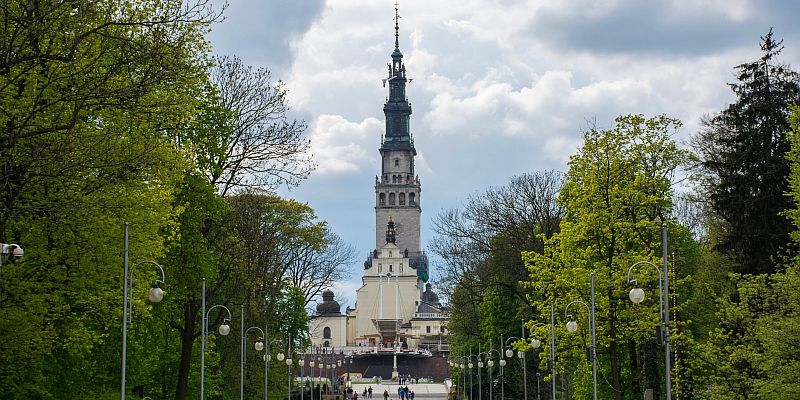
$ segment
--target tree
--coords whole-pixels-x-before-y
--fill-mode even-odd
[[[303,292],[306,306],[332,284],[345,278],[349,268],[355,261],[355,250],[353,246],[346,243],[326,226],[323,235],[323,248],[317,248],[310,243],[306,243],[295,248],[286,272],[292,285],[298,288]]]
[[[215,185],[223,196],[238,189],[270,190],[283,184],[294,186],[307,177],[314,167],[314,163],[306,153],[311,143],[302,137],[306,127],[305,122],[288,118],[287,88],[282,82],[272,83],[270,71],[264,68],[254,69],[244,65],[238,57],[217,57],[215,66],[209,71],[214,86],[207,91],[208,102],[204,105],[205,117],[198,120],[199,125],[187,142],[192,148],[199,166],[211,183]]]
[[[557,232],[562,210],[555,200],[562,183],[562,173],[555,171],[543,171],[512,177],[508,185],[489,189],[484,193],[471,196],[461,210],[453,209],[440,212],[434,220],[435,237],[431,247],[444,261],[444,270],[441,274],[445,289],[452,291],[454,285],[472,280],[478,283],[476,296],[480,298],[483,288],[493,285],[503,285],[522,300],[526,298],[523,290],[517,283],[527,275],[520,255],[521,251],[541,251],[543,241],[538,235],[548,238]]]
[[[185,118],[194,103],[194,92],[204,77],[206,42],[201,34],[219,15],[206,0],[164,3],[152,0],[135,2],[104,0],[88,2],[11,0],[0,12],[0,123],[0,238],[8,237],[8,221],[21,221],[27,214],[78,206],[65,192],[89,193],[106,184],[136,176],[154,168],[153,150],[162,146],[166,131]]]
[[[627,296],[626,272],[630,265],[639,260],[655,260],[660,254],[660,225],[669,222],[673,196],[671,182],[676,169],[688,161],[688,153],[678,148],[669,136],[681,125],[679,121],[663,116],[649,118],[639,115],[617,117],[614,128],[603,130],[591,129],[584,134],[584,143],[579,152],[570,158],[566,181],[557,199],[566,211],[558,232],[545,242],[545,251],[541,254],[533,251],[523,255],[531,275],[527,284],[539,297],[529,299],[536,310],[549,310],[549,302],[554,301],[560,311],[571,299],[581,299],[588,304],[589,273],[594,272],[595,280],[598,359],[600,372],[606,370],[611,376],[612,392],[602,396],[622,399],[622,393],[631,392],[638,386],[635,379],[623,383],[623,377],[636,376],[636,370],[625,360],[638,360],[635,343],[648,339],[657,321],[657,304],[651,304],[646,311],[633,311]],[[580,335],[571,335],[559,328],[566,339],[558,341],[562,359],[579,361],[578,380],[587,383],[588,367]],[[640,283],[649,285],[654,271],[640,270],[638,277]],[[591,386],[577,385],[578,393],[591,392]],[[578,310],[579,321],[586,321],[584,313]]]
[[[774,41],[772,29],[762,39],[762,58],[738,66],[738,82],[730,85],[738,100],[716,116],[704,121],[704,128],[693,140],[693,146],[700,158],[698,167],[703,174],[700,184],[711,208],[720,219],[717,248],[738,262],[737,271],[743,273],[770,273],[775,271],[773,257],[789,244],[790,222],[780,213],[791,206],[790,199],[784,195],[788,190],[789,162],[784,156],[790,148],[788,115],[790,104],[800,101],[800,75],[775,61],[782,49],[782,41]]]

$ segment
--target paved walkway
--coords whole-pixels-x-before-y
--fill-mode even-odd
[[[415,400],[440,399],[446,399],[448,391],[447,386],[441,383],[423,383],[419,384],[408,384],[407,387],[415,393]],[[373,389],[373,399],[383,400],[384,389],[389,391],[390,399],[395,400],[399,399],[398,392],[398,384],[394,382],[389,382],[385,381],[380,384],[358,383],[352,383],[353,390],[359,392],[359,400],[363,398],[362,394],[365,388],[371,386]]]

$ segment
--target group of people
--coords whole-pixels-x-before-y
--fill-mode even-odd
[[[358,392],[354,391],[352,388],[348,387],[345,391],[344,396],[345,400],[358,400],[359,396]],[[372,398],[373,389],[370,385],[369,387],[364,389],[362,395],[364,399]]]
[[[415,397],[414,391],[410,390],[408,386],[402,387],[404,386],[399,386],[398,389],[398,393],[400,400],[413,400]],[[385,392],[384,398],[388,398],[388,392]]]

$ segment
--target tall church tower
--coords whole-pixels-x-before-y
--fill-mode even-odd
[[[396,8],[395,25],[395,48],[391,56],[392,60],[388,67],[388,77],[383,82],[389,86],[389,96],[383,108],[385,119],[385,133],[382,137],[380,152],[382,160],[381,176],[375,178],[376,209],[376,249],[380,249],[386,242],[384,235],[387,222],[390,218],[394,221],[396,229],[396,244],[401,251],[407,251],[411,257],[421,253],[420,240],[420,196],[421,188],[419,180],[415,173],[414,159],[416,152],[410,130],[410,117],[412,109],[406,95],[407,76],[402,54],[399,48],[399,18]],[[424,270],[425,274],[424,280],[427,280],[427,260],[425,260]]]

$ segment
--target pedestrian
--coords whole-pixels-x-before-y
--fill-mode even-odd
[[[358,400],[358,393],[356,392],[357,393],[353,393],[353,400]]]
[[[388,390],[387,388],[384,392],[384,399],[387,400],[389,399],[389,395]]]
[[[412,400],[414,400],[415,396],[415,394],[412,390],[409,395],[409,399]]]
[[[371,386],[369,386],[367,390],[368,398],[372,398],[372,392],[373,390]]]

